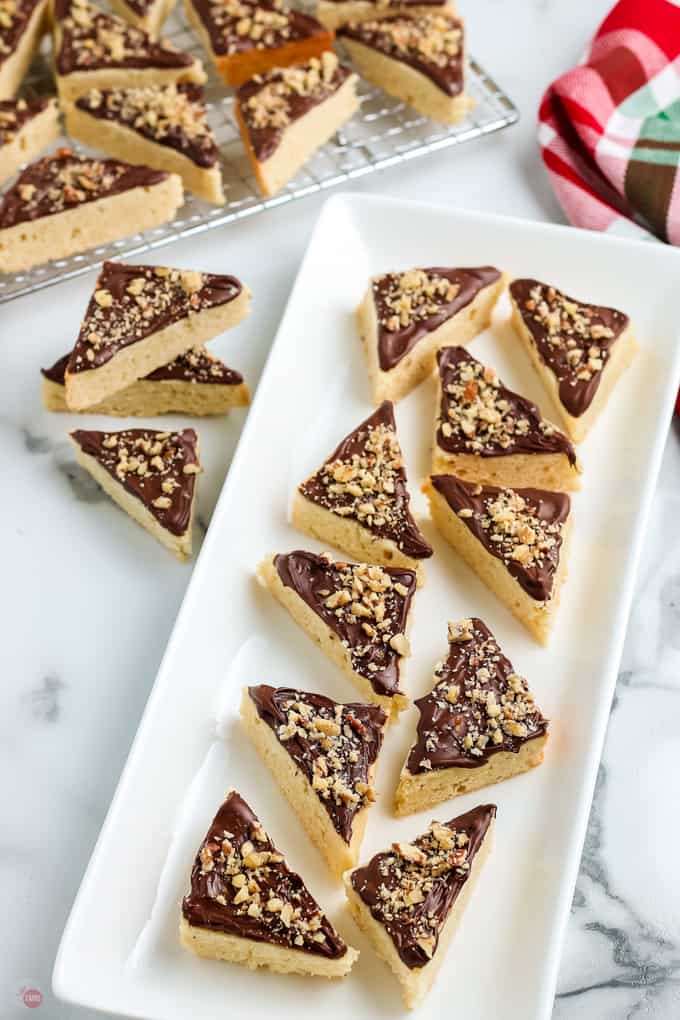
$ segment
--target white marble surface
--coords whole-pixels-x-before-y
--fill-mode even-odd
[[[55,1020],[86,1020],[88,1013],[60,1004],[50,994],[50,973],[61,931],[114,790],[190,574],[133,526],[75,469],[65,436],[70,419],[41,412],[37,372],[70,347],[92,280],[86,278],[0,308],[0,335],[4,364],[0,385],[1,521],[5,555],[0,652],[0,761],[1,786],[0,873],[4,921],[0,936],[0,1018],[14,1020],[27,1014],[19,993],[24,986],[40,989],[44,998],[37,1015]],[[554,1020],[676,1020],[680,1014],[680,887],[677,877],[680,777],[676,764],[680,723],[680,550],[674,527],[680,510],[680,432],[671,432],[638,581],[634,609],[560,972]],[[607,0],[514,0],[459,0],[468,18],[472,49],[520,105],[521,125],[495,137],[363,180],[361,189],[545,219],[562,219],[538,160],[534,139],[535,110],[544,84],[577,58],[608,6]],[[312,198],[160,252],[159,262],[239,273],[256,293],[254,314],[235,340],[221,340],[218,350],[255,385],[322,199]],[[239,413],[227,421],[200,425],[210,451],[200,501],[200,525],[206,527],[244,417]]]

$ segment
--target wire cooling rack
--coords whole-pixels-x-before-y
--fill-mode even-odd
[[[0,304],[83,274],[99,266],[105,259],[136,257],[179,239],[189,237],[280,205],[451,146],[461,144],[508,127],[518,120],[518,111],[510,99],[474,59],[469,60],[466,90],[475,99],[475,107],[462,123],[452,127],[441,126],[417,114],[413,109],[361,80],[358,89],[360,109],[332,140],[317,152],[291,182],[276,196],[264,200],[259,193],[233,115],[233,98],[212,71],[209,60],[181,14],[175,12],[167,22],[163,33],[179,48],[193,53],[202,59],[209,77],[206,89],[208,117],[220,149],[226,203],[218,208],[189,195],[175,219],[167,224],[63,260],[56,260],[21,273],[0,275]],[[33,93],[55,91],[46,56],[39,55],[27,79],[26,89]],[[54,147],[69,145],[76,151],[88,150],[63,136]]]

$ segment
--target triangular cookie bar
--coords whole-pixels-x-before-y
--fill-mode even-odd
[[[333,978],[347,975],[359,954],[344,943],[307,888],[302,878],[291,870],[249,806],[238,793],[231,791],[217,813],[197,854],[191,875],[191,892],[183,899],[180,938],[184,947],[203,957],[241,964],[253,969],[262,966],[276,972]]]
[[[452,475],[432,475],[424,487],[429,499],[432,518],[439,531],[483,581],[542,644],[546,644],[559,602],[560,590],[567,573],[567,547],[571,524],[570,500],[567,494],[531,488],[516,489],[467,483]]]
[[[292,522],[298,529],[341,550],[356,559],[388,566],[406,566],[421,572],[420,562],[432,555],[432,549],[418,528],[409,508],[410,499],[401,449],[397,436],[393,405],[386,400],[376,411],[344,438],[319,470],[298,487],[293,503]]]
[[[48,0],[5,0],[0,5],[2,16],[0,20],[0,100],[11,99],[19,89],[40,42],[47,29]]]
[[[261,685],[244,689],[241,713],[246,730],[310,837],[337,876],[356,865],[370,806],[375,799],[373,780],[387,716],[377,705],[339,703],[321,695],[298,690]]]
[[[580,467],[573,446],[567,437],[543,417],[535,404],[506,387],[491,368],[482,364],[461,347],[448,347],[438,351],[438,392],[433,449],[433,473],[453,473],[466,481],[505,485],[521,485],[566,491],[579,488]]]
[[[416,741],[411,748],[401,774],[396,795],[395,810],[398,816],[420,811],[454,797],[515,776],[541,763],[547,736],[547,722],[536,705],[526,680],[516,673],[488,628],[480,619],[472,618],[449,624],[449,651],[446,659],[438,664],[434,673],[434,685],[430,693],[415,702],[420,714]]]
[[[58,107],[55,99],[42,96],[29,99],[0,100],[0,186],[16,173],[23,164],[34,159],[40,152],[57,139],[60,133]]]
[[[400,15],[416,15],[436,13],[455,13],[455,7],[451,0],[318,0],[315,13],[320,22],[330,29],[335,31],[344,25],[352,23],[357,24],[362,22]]]
[[[64,258],[160,225],[172,219],[183,200],[181,180],[177,175],[112,160],[86,158],[75,155],[68,149],[61,149],[28,166],[0,200],[0,272],[19,272],[51,260]]]
[[[366,699],[380,705],[390,718],[400,711],[408,704],[400,682],[401,659],[409,654],[407,633],[412,599],[416,588],[416,576],[412,570],[332,561],[329,557],[304,551],[268,556],[260,565],[259,574],[269,589],[302,628],[343,671]]]
[[[494,306],[504,286],[504,276],[494,267],[461,269],[431,267],[384,274],[372,279],[357,313],[360,336],[364,346],[373,398],[376,403],[386,399],[398,401],[434,371],[436,351],[446,345],[464,345],[488,327]]]
[[[378,956],[386,962],[401,983],[404,1002],[409,1009],[420,1005],[430,989],[443,956],[446,952],[490,847],[496,807],[488,804],[479,806],[445,823],[432,822],[428,831],[409,843],[394,842],[391,849],[375,855],[366,865],[345,874],[345,889],[353,916],[372,944]]]
[[[200,471],[198,436],[193,429],[185,429],[180,432],[163,432],[147,429],[130,429],[118,432],[75,430],[71,435],[79,464],[86,469],[112,499],[136,521],[179,558],[184,559],[191,555],[192,526],[197,486],[197,476]]]
[[[151,84],[165,84],[171,82],[204,82],[207,78],[200,62],[190,54],[179,51],[166,41],[154,42],[147,33],[114,15],[106,14],[87,0],[55,0],[54,8],[55,26],[55,71],[60,100],[71,101],[91,88],[142,87]]]
[[[510,295],[513,308],[512,321],[518,336],[523,342],[536,371],[553,399],[568,433],[576,443],[584,439],[593,423],[606,404],[617,381],[633,359],[638,348],[628,316],[616,309],[584,303],[566,295],[553,286],[531,279],[517,279],[510,285]]]
[[[104,262],[69,361],[65,378],[67,406],[74,411],[94,406],[190,349],[211,339],[237,324],[248,313],[250,296],[248,290],[235,277],[160,267]]]

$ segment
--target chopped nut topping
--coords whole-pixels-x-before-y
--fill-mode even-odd
[[[420,15],[403,15],[387,19],[366,21],[358,25],[352,23],[349,28],[354,36],[368,38],[377,49],[402,59],[411,59],[440,68],[444,68],[460,62],[463,49],[463,24],[454,16],[448,13],[437,12]]]
[[[295,117],[295,104],[302,98],[307,100],[306,107],[310,104],[321,103],[331,95],[345,80],[346,74],[338,72],[340,65],[334,53],[327,51],[318,58],[313,58],[305,64],[281,69],[277,68],[264,75],[257,76],[244,92],[249,93],[242,105],[243,115],[252,129],[257,130],[286,127]],[[255,92],[251,89],[256,85],[261,85]]]
[[[376,300],[386,309],[379,322],[389,333],[408,328],[417,322],[425,320],[441,311],[443,307],[454,301],[459,291],[459,286],[433,271],[415,269],[399,274],[387,274],[374,278],[372,285]]]
[[[280,0],[267,0],[258,4],[250,0],[212,0],[209,10],[209,23],[214,46],[217,52],[229,55],[251,48],[258,50],[277,47],[310,34],[305,25],[298,25],[299,14],[286,8]]]
[[[85,0],[71,0],[67,15],[59,21],[64,38],[60,53],[57,58],[58,65],[64,58],[64,49],[68,48],[68,71],[96,68],[109,64],[118,64],[133,60],[148,61],[150,41],[147,34],[131,25],[123,19],[112,15],[105,14]],[[167,40],[152,45],[166,51],[179,54]],[[64,74],[67,68],[60,68]]]

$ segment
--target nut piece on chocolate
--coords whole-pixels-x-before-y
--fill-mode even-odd
[[[577,442],[584,439],[593,423],[606,404],[616,383],[635,356],[637,346],[628,316],[616,309],[585,303],[568,296],[553,286],[531,279],[517,279],[510,285],[510,295],[513,308],[512,322],[532,361],[533,365],[555,403],[570,437]]]
[[[409,752],[401,774],[395,802],[396,814],[403,815],[419,811],[454,797],[512,777],[541,763],[547,736],[547,723],[536,704],[525,679],[517,674],[486,625],[477,617],[449,623],[449,646],[447,658],[435,667],[432,691],[415,702],[420,714],[416,741]]]
[[[467,481],[484,483],[531,486],[565,491],[579,487],[580,468],[573,446],[567,437],[542,416],[535,404],[506,387],[492,368],[481,363],[461,347],[446,347],[437,352],[438,392],[433,451],[433,473],[449,472]]]
[[[300,530],[343,551],[354,558],[386,566],[403,566],[419,571],[421,562],[432,555],[432,549],[420,531],[409,509],[410,498],[401,449],[397,436],[393,405],[386,400],[378,409],[344,438],[320,469],[298,487],[293,505],[292,524]]]
[[[198,851],[192,871],[190,892],[183,900],[180,927],[180,941],[184,947],[202,957],[242,964],[252,969],[262,966],[279,973],[294,973],[310,976],[341,977],[347,974],[358,956],[357,952],[343,942],[299,875],[289,869],[282,854],[276,847],[247,803],[237,792],[231,791],[217,813]]]
[[[400,983],[405,1005],[410,1008],[420,1005],[431,987],[439,964],[448,947],[490,847],[492,828],[496,814],[496,806],[486,803],[444,823],[433,821],[426,832],[409,842],[395,842],[390,849],[375,855],[366,865],[346,874],[345,888],[352,914],[380,957],[388,964]]]
[[[180,432],[164,432],[148,429],[129,429],[118,432],[75,430],[70,434],[79,464],[85,468],[115,502],[181,560],[191,556],[192,527],[198,476],[200,472],[199,445],[197,433],[192,429],[185,429]]]
[[[261,685],[244,689],[241,711],[242,721],[256,748],[271,771],[311,839],[324,856],[332,871],[338,876],[357,863],[370,806],[375,800],[373,781],[387,716],[378,705],[356,703],[342,704],[322,695],[293,689]]]
[[[402,659],[410,654],[407,636],[412,599],[416,589],[416,575],[413,570],[401,568],[385,568],[364,563],[333,562],[328,556],[298,550],[291,553],[267,556],[259,567],[259,575],[269,589],[302,628],[343,671],[366,699],[380,705],[389,718],[406,707],[407,700],[401,687],[400,676]]]

